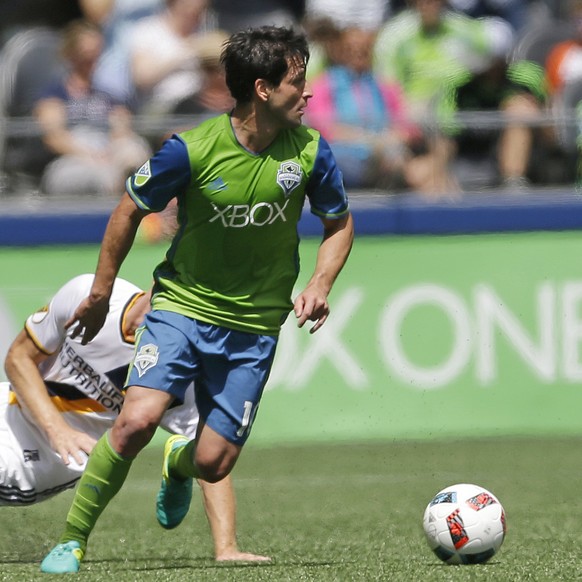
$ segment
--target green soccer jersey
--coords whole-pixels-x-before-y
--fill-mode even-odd
[[[418,105],[438,106],[438,99],[445,97],[450,86],[457,86],[470,78],[470,70],[474,61],[482,59],[490,50],[488,37],[483,21],[445,10],[439,27],[429,33],[423,29],[419,14],[416,10],[410,9],[402,12],[386,25],[379,35],[375,51],[375,70],[381,77],[399,81],[409,103],[413,108]]]
[[[171,311],[220,326],[259,334],[276,335],[292,307],[291,294],[299,269],[297,225],[307,196],[313,213],[322,217],[339,218],[349,211],[341,176],[329,147],[316,131],[303,126],[283,131],[267,149],[256,155],[238,144],[227,113],[167,140],[159,151],[127,181],[128,193],[139,207],[153,212],[162,210],[173,197],[177,198],[179,227],[164,261],[156,269],[153,308]]]

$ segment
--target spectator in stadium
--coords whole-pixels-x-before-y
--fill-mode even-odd
[[[375,71],[382,78],[398,82],[403,90],[410,118],[422,127],[426,145],[424,156],[416,156],[411,165],[411,171],[427,185],[425,189],[437,196],[455,195],[459,190],[459,185],[450,173],[450,164],[456,153],[454,143],[442,134],[440,127],[441,117],[450,107],[446,102],[451,88],[460,84],[470,76],[470,68],[467,62],[487,52],[488,40],[483,26],[478,20],[450,11],[447,7],[445,0],[413,0],[411,7],[401,12],[385,24],[380,31],[376,44],[375,57]]]
[[[0,505],[20,507],[43,501],[75,485],[85,468],[88,456],[97,441],[112,425],[120,410],[124,397],[123,384],[133,353],[136,330],[150,308],[150,295],[125,280],[116,279],[105,325],[90,344],[82,345],[80,338],[73,338],[65,327],[77,304],[90,291],[93,275],[81,275],[70,280],[59,289],[48,304],[28,317],[22,330],[12,344],[6,357],[5,366],[9,382],[0,383]],[[262,561],[265,557],[239,551],[235,531],[235,501],[231,480],[227,478],[215,484],[199,481],[214,542],[216,560]],[[185,402],[167,411],[161,425],[169,432],[194,438],[198,422],[193,390],[189,388]]]
[[[377,31],[383,24],[389,12],[389,2],[385,0],[305,0],[305,20],[310,21],[327,20],[334,24],[337,29],[344,29],[350,27],[363,29],[369,31]]]
[[[123,407],[112,428],[96,444],[78,486],[63,535],[41,564],[42,572],[77,572],[91,532],[103,510],[121,488],[135,457],[152,437],[170,402],[184,399],[184,391],[193,381],[202,424],[195,440],[174,436],[166,442],[162,483],[157,502],[158,519],[170,527],[178,526],[188,512],[189,498],[183,482],[191,477],[217,482],[230,474],[248,437],[274,357],[280,327],[292,309],[301,328],[308,321],[315,322],[310,331],[315,333],[329,316],[328,295],[349,254],[353,239],[353,225],[340,173],[327,142],[314,130],[301,125],[303,113],[311,94],[304,76],[309,53],[306,38],[290,29],[266,27],[233,33],[222,53],[227,84],[236,103],[233,109],[171,139],[128,180],[126,192],[113,212],[103,240],[95,278],[89,296],[81,302],[68,323],[74,336],[82,336],[82,344],[89,343],[104,323],[116,274],[131,246],[140,223],[146,213],[163,209],[172,198],[178,198],[180,227],[163,262],[155,269],[152,305],[137,340]],[[324,232],[312,277],[292,303],[291,295],[298,273],[298,224],[307,195],[313,212],[321,219]]]
[[[81,0],[44,0],[40,2],[36,0],[2,0],[1,5],[0,34],[0,48],[16,34],[28,30],[33,27],[46,27],[61,30],[70,22],[82,17],[83,13],[80,4]]]
[[[522,191],[529,186],[528,172],[532,156],[534,141],[540,148],[548,136],[541,130],[540,121],[546,106],[546,95],[543,69],[535,63],[526,61],[510,62],[510,54],[513,47],[513,33],[508,24],[501,19],[491,18],[484,20],[491,42],[489,54],[483,58],[480,68],[474,65],[473,76],[453,90],[452,103],[456,113],[500,112],[502,125],[486,127],[480,127],[470,120],[467,126],[454,133],[454,140],[457,146],[458,156],[455,165],[458,171],[462,162],[468,162],[468,178],[475,177],[479,165],[486,161],[494,162],[495,173],[491,174],[492,183],[483,186],[500,185],[511,191]]]
[[[223,68],[220,62],[220,56],[223,44],[228,40],[228,35],[223,31],[217,30],[205,34],[200,45],[198,56],[201,78],[201,87],[195,94],[177,103],[173,111],[175,114],[206,116],[229,112],[234,106],[234,101],[227,87]]]
[[[310,58],[307,70],[307,78],[310,83],[328,68],[333,66],[342,64],[341,49],[341,30],[336,26],[332,20],[326,18],[316,19],[306,19],[302,23],[309,43],[310,51]]]
[[[131,31],[136,22],[160,12],[165,8],[164,0],[80,0],[81,5],[85,18],[96,24],[102,29],[104,38],[104,48],[94,73],[94,81],[95,87],[108,93],[118,100],[132,105],[135,97],[135,91],[130,73],[129,50],[129,41],[131,37]]]
[[[208,8],[209,0],[167,0],[164,11],[138,21],[132,29],[129,43],[131,79],[136,91],[137,112],[144,114],[170,114],[178,103],[196,94],[201,89],[202,81],[199,57],[204,41],[204,35],[212,26],[208,21]]]
[[[549,53],[545,64],[548,87],[553,106],[561,107],[561,96],[565,86],[578,80],[582,79],[582,0],[570,0],[568,4],[568,18],[575,28],[575,35],[571,39],[556,44]]]
[[[295,26],[301,21],[304,11],[304,0],[212,0],[212,7],[217,19],[217,27],[230,33],[249,28],[254,28],[266,25],[291,27]]]
[[[512,28],[513,32],[521,32],[527,24],[528,20],[528,12],[530,5],[529,0],[447,0],[451,9],[464,14],[473,18],[496,18],[501,19],[508,24]]]
[[[55,159],[49,163],[44,172],[41,187],[47,194],[96,194],[117,195],[128,174],[141,165],[151,152],[146,142],[132,131],[131,124],[131,114],[125,106],[117,102],[108,94],[95,88],[93,84],[93,72],[102,50],[103,42],[102,34],[96,25],[84,20],[75,20],[64,29],[62,44],[62,56],[67,66],[67,70],[63,78],[57,80],[43,91],[34,108],[34,114],[40,126],[44,143]]]
[[[389,7],[387,0],[362,0],[358,1],[350,0],[307,0],[302,24],[310,43],[310,61],[308,69],[308,79],[312,80],[326,68],[335,64],[341,64],[335,54],[340,48],[340,32],[347,28],[355,28],[371,32],[377,32],[382,25],[387,15]]]
[[[486,31],[481,21],[453,12],[447,8],[445,0],[413,0],[411,7],[387,22],[380,32],[376,43],[375,60],[375,69],[380,76],[389,80],[395,80],[401,85],[413,116],[420,117],[437,115],[450,86],[456,86],[470,76],[470,61],[487,54],[489,47]]]
[[[349,188],[379,188],[397,190],[410,187],[423,192],[429,188],[410,171],[409,162],[413,156],[412,150],[421,140],[421,134],[414,126],[406,121],[406,112],[400,88],[396,83],[381,82],[372,71],[372,61],[375,33],[361,28],[349,27],[338,33],[336,62],[312,81],[313,96],[306,111],[306,120],[329,141],[343,173],[345,185]],[[417,162],[412,168],[420,168]],[[420,176],[424,179],[425,173],[421,172]]]

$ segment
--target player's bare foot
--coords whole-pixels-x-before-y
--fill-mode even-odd
[[[216,556],[216,561],[234,561],[257,562],[270,562],[271,558],[267,556],[257,555],[256,554],[238,551],[226,551]]]

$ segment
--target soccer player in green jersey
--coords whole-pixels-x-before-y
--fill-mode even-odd
[[[167,529],[179,526],[189,509],[193,477],[216,483],[230,473],[247,439],[273,362],[279,329],[292,310],[300,327],[313,320],[312,333],[323,325],[329,314],[328,295],[351,250],[354,228],[341,176],[328,144],[316,131],[301,125],[302,117],[311,94],[304,77],[309,54],[306,37],[287,28],[265,27],[233,33],[223,49],[222,58],[228,86],[236,102],[233,110],[167,140],[158,152],[128,180],[126,192],[112,214],[104,236],[93,286],[67,324],[88,343],[103,325],[114,280],[132,244],[140,222],[147,213],[161,211],[172,198],[177,198],[179,227],[164,260],[155,268],[152,308],[138,334],[123,407],[112,428],[96,443],[78,487],[59,543],[44,559],[40,570],[51,573],[78,572],[88,539],[99,515],[122,486],[134,458],[151,439],[166,409],[175,401],[182,402],[185,389],[194,379],[200,420],[195,440],[173,435],[165,445],[161,487],[157,500],[157,519]],[[291,294],[299,269],[297,225],[307,196],[311,210],[322,220],[323,234],[314,271],[304,290],[292,302]]]
[[[12,344],[6,358],[5,367],[10,382],[0,382],[0,506],[22,507],[44,501],[75,485],[85,468],[87,456],[100,436],[111,427],[123,401],[123,385],[133,353],[135,332],[150,308],[149,295],[127,281],[117,277],[110,300],[110,309],[104,325],[92,341],[82,346],[80,338],[71,339],[63,326],[89,291],[94,277],[87,274],[75,277],[60,288],[48,304],[29,316],[22,330]],[[265,561],[266,557],[238,550],[236,535],[236,501],[232,482],[229,476],[215,484],[199,481],[203,502],[213,539],[215,559],[219,561]],[[194,402],[194,390],[190,388],[182,405],[168,408],[160,424],[168,432],[194,438],[196,434],[198,415]],[[10,518],[4,512],[4,522]]]

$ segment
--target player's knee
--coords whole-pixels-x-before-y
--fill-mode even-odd
[[[201,479],[210,483],[215,483],[225,478],[231,471],[233,463],[226,459],[202,455],[197,455],[195,461],[196,466]]]
[[[242,447],[230,442],[205,425],[199,435],[194,457],[194,461],[199,477],[208,482],[214,483],[223,479],[230,473],[236,462]]]
[[[229,471],[219,469],[211,466],[197,465],[198,471],[200,475],[200,478],[207,482],[211,483],[215,483],[220,481],[228,475]]]
[[[143,412],[138,410],[130,414],[125,415],[123,419],[122,419],[127,431],[134,434],[148,434],[153,435],[158,425],[158,418],[153,415],[144,414]]]
[[[116,450],[121,454],[125,456],[136,456],[140,450],[147,445],[153,436],[158,426],[158,419],[154,416],[141,414],[137,411],[131,412],[120,415],[114,425],[112,431],[112,444],[117,445]]]

